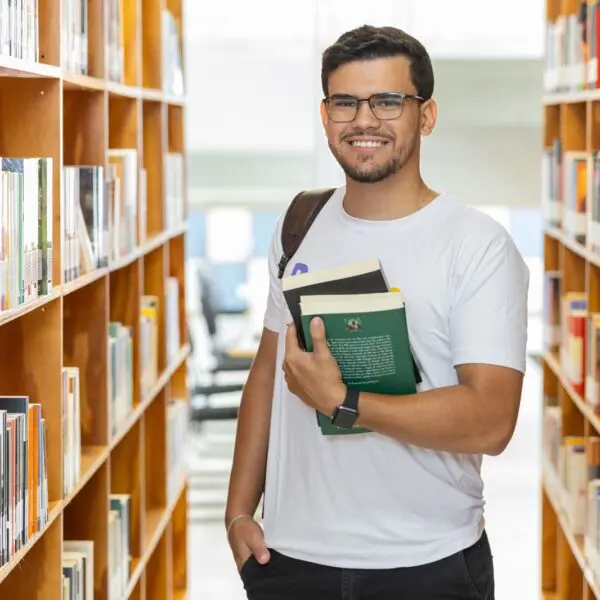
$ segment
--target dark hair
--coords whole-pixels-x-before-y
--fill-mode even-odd
[[[328,82],[330,74],[342,65],[355,61],[404,56],[410,60],[410,67],[411,79],[418,93],[425,101],[433,96],[434,82],[433,68],[430,57],[423,45],[416,39],[402,30],[391,26],[379,27],[364,25],[341,35],[336,42],[327,48],[323,53],[322,58],[321,81],[324,95],[328,96]]]

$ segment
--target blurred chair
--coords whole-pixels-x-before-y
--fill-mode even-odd
[[[191,420],[198,422],[213,420],[236,419],[239,408],[239,396],[233,404],[217,406],[211,404],[212,396],[236,393],[241,394],[248,373],[254,358],[257,342],[243,332],[248,329],[243,325],[241,335],[233,345],[224,343],[218,327],[219,316],[223,313],[217,309],[212,282],[209,277],[201,268],[196,267],[196,301],[189,307],[187,318],[188,338],[191,350],[189,364],[190,381],[189,386],[192,401]],[[242,381],[224,383],[219,381],[218,374],[240,375]]]

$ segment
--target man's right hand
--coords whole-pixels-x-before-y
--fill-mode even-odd
[[[243,565],[251,555],[261,564],[266,564],[270,558],[270,554],[264,540],[264,535],[261,526],[254,519],[244,518],[235,522],[231,527],[229,534],[229,542],[231,547],[238,571],[239,573]]]

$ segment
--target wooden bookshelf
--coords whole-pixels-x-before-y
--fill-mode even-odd
[[[542,468],[541,511],[541,595],[544,600],[600,600],[600,506],[598,493],[600,474],[600,375],[600,350],[596,316],[600,311],[600,227],[597,153],[600,149],[600,77],[598,54],[600,37],[595,2],[575,0],[546,0],[546,18],[549,31],[544,73],[543,113],[544,117],[542,207],[544,218],[544,318]],[[574,50],[561,54],[561,44]],[[588,32],[583,38],[583,25]]]
[[[182,466],[173,480],[169,462],[169,413],[173,402],[187,403],[186,362],[189,351],[184,318],[187,199],[185,182],[185,96],[173,87],[166,87],[163,73],[179,72],[168,63],[164,22],[166,10],[182,32],[183,0],[21,0],[38,6],[37,27],[24,36],[38,39],[38,56],[18,56],[20,49],[4,53],[0,28],[0,158],[52,158],[52,291],[0,313],[0,395],[27,395],[31,403],[39,403],[45,423],[48,520],[0,570],[0,598],[51,600],[63,599],[63,545],[67,540],[93,541],[93,600],[175,600],[187,597],[187,476]],[[135,150],[136,175],[134,242],[126,253],[109,258],[108,264],[80,271],[74,279],[64,276],[68,245],[64,236],[70,217],[63,212],[64,166],[108,167],[111,150]],[[70,490],[65,492],[63,395],[63,366],[79,369],[79,431],[81,446],[79,476]],[[111,371],[109,323],[117,321],[131,330],[131,408],[113,428],[114,415],[121,409],[111,403]],[[110,520],[111,496],[125,493],[129,503],[128,539],[130,560],[123,593],[111,593],[112,555]],[[144,295],[158,296],[156,376],[145,379],[141,300]],[[165,215],[171,202],[166,171],[170,153],[182,161],[179,220],[168,224]],[[69,48],[66,21],[84,14],[85,34]],[[175,286],[179,293],[173,304],[180,312],[170,317],[165,293]],[[183,40],[171,38],[170,47],[182,53]],[[140,169],[146,169],[146,194],[142,192]],[[122,75],[111,70],[122,55]],[[175,339],[178,348],[169,350],[169,340]]]

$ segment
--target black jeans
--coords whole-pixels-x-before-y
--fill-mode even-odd
[[[252,556],[242,565],[240,575],[249,600],[494,600],[494,577],[493,560],[487,535],[484,531],[480,540],[470,547],[438,561],[418,566],[379,570],[367,569],[345,569],[329,567],[287,557],[271,549],[271,560],[265,565],[260,565]]]

